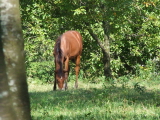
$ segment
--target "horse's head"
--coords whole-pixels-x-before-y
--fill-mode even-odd
[[[58,85],[58,88],[61,90],[65,90],[65,86],[66,88],[65,83],[65,79],[66,81],[65,75],[66,74],[62,73],[61,74],[56,71],[55,74],[56,74],[55,77],[56,81]]]

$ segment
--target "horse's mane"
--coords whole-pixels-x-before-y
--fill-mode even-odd
[[[62,58],[62,51],[60,47],[61,41],[61,37],[60,35],[56,41],[55,47],[55,51],[54,51],[56,55],[55,54],[56,60],[59,64],[60,63]]]
[[[54,51],[55,57],[56,62],[60,65],[60,69],[57,71],[61,72],[59,74],[63,74],[63,64],[62,57],[63,53],[60,47],[61,43],[61,37],[60,35],[56,41],[55,47]],[[59,75],[61,76],[63,75]]]

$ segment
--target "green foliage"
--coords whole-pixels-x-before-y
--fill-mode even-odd
[[[36,62],[41,61],[52,60],[52,54],[53,48],[55,41],[59,34],[56,30],[57,27],[56,22],[57,24],[57,19],[52,19],[51,12],[49,11],[51,8],[49,3],[48,3],[44,5],[44,1],[21,1],[22,19],[22,24],[25,42],[26,60],[28,62]]]
[[[83,77],[94,82],[98,80],[95,80],[104,74],[103,69],[104,67],[102,50],[98,42],[91,37],[86,28],[90,27],[95,33],[99,38],[101,42],[105,45],[104,36],[104,26],[102,25],[103,21],[107,21],[109,25],[108,33],[111,41],[110,46],[111,68],[113,77],[117,77],[122,76],[128,74],[136,74],[137,68],[138,65],[142,66],[146,66],[150,60],[157,59],[157,61],[160,61],[159,55],[160,53],[160,18],[159,1],[155,0],[154,1],[136,0],[138,1],[126,0],[119,1],[91,0],[87,1],[83,0],[82,1],[62,0],[57,0],[53,1],[49,0],[47,2],[44,0],[28,0],[30,1],[21,0],[22,22],[24,36],[25,42],[26,60],[27,66],[28,71],[31,70],[30,65],[34,62],[50,61],[54,59],[52,53],[56,38],[65,31],[73,29],[80,31],[82,33],[84,42],[82,59],[81,66],[81,72]],[[38,66],[35,65],[34,69],[38,69]]]
[[[143,86],[142,86],[138,83],[137,82],[134,86],[135,91],[136,91],[141,94],[145,92],[146,88]]]
[[[95,80],[99,77],[103,75],[103,71],[102,56],[101,50],[98,44],[95,43],[97,42],[93,39],[91,37],[87,31],[83,31],[85,32],[82,32],[83,38],[83,50],[81,60],[82,58],[81,63],[81,70],[82,70],[84,74],[83,73],[84,78],[88,79],[93,82],[95,82]]]
[[[86,10],[85,8],[84,10],[85,6],[81,6],[80,8],[73,10],[74,12],[73,16],[74,15],[86,14]]]
[[[27,72],[28,82],[31,83],[53,83],[54,79],[54,66],[53,61],[49,61],[51,62],[33,62],[27,66],[28,68],[27,67]]]
[[[160,64],[155,60],[149,60],[145,66],[141,65],[137,65],[136,68],[136,75],[139,79],[143,79],[145,81],[150,81],[151,79],[158,80],[160,79],[159,76],[160,75],[159,68]]]
[[[136,1],[138,2],[129,3],[128,6],[123,7],[124,10],[128,10],[123,12],[123,16],[121,16],[119,12],[115,12],[113,21],[114,19],[114,25],[111,21],[112,30],[115,30],[112,32],[111,30],[111,40],[112,38],[111,53],[112,59],[111,63],[115,63],[118,61],[117,67],[114,66],[114,64],[110,64],[115,68],[112,68],[114,74],[126,74],[129,72],[135,73],[135,66],[138,64],[142,65],[146,65],[148,60],[156,58],[159,56],[159,52],[160,41],[159,37],[160,31],[158,26],[158,22],[154,23],[156,22],[154,21],[159,21],[159,11],[156,8],[158,7],[158,3],[156,1],[151,3],[152,2],[143,3],[143,1]],[[151,14],[156,14],[157,17],[152,17],[156,19],[153,19],[149,17],[153,15]],[[146,4],[150,5],[146,7]]]
[[[133,74],[129,74],[115,78],[114,79],[110,81],[113,86],[117,84],[118,83],[120,83],[122,86],[122,88],[128,88],[130,81],[134,81],[133,83],[134,89],[140,93],[143,93],[145,90],[146,83],[151,84],[154,82],[154,83],[158,83],[160,79],[159,65],[160,65],[156,60],[149,60],[145,66],[143,65],[137,65],[135,68],[135,72],[137,73]]]

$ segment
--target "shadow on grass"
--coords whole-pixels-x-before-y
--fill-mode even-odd
[[[94,88],[88,89],[79,89],[75,90],[75,89],[64,91],[58,91],[38,92],[31,92],[30,94],[31,102],[31,106],[32,112],[40,109],[44,109],[43,110],[39,112],[42,112],[41,116],[36,117],[36,119],[52,120],[53,118],[59,120],[72,119],[76,120],[77,119],[101,119],[105,116],[105,119],[113,119],[111,115],[107,114],[111,114],[112,110],[110,111],[106,110],[103,115],[99,115],[101,114],[94,112],[96,113],[88,112],[89,111],[83,112],[87,108],[91,109],[95,106],[100,108],[106,106],[112,106],[113,103],[117,103],[117,107],[120,106],[129,105],[134,106],[132,105],[138,106],[142,105],[146,107],[152,106],[156,108],[160,108],[160,91],[149,91],[145,90],[142,94],[138,92],[133,89],[128,88],[114,87],[110,86],[112,87],[108,87],[99,89]],[[48,114],[49,109],[53,110],[53,112],[58,111],[62,112],[64,109],[70,111],[82,111],[71,116],[72,113],[69,115],[58,114],[56,115],[53,114],[53,116]],[[115,116],[122,119],[126,119],[124,118],[126,117],[120,114],[118,115],[113,115]],[[153,115],[150,119],[151,119],[155,118],[154,117]],[[140,117],[143,118],[143,116]],[[113,110],[114,112],[114,107]]]

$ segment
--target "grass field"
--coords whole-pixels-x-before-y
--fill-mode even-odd
[[[66,91],[52,91],[53,84],[42,84],[44,85],[36,84],[29,84],[29,89],[31,104],[31,112],[33,120],[159,120],[160,118],[160,80],[140,80],[135,78],[131,78],[133,79],[123,83],[122,83],[117,80],[114,84],[109,82],[105,83],[103,82],[95,84],[91,83],[85,83],[80,80],[78,89],[73,89],[73,81],[68,83],[69,89]]]

